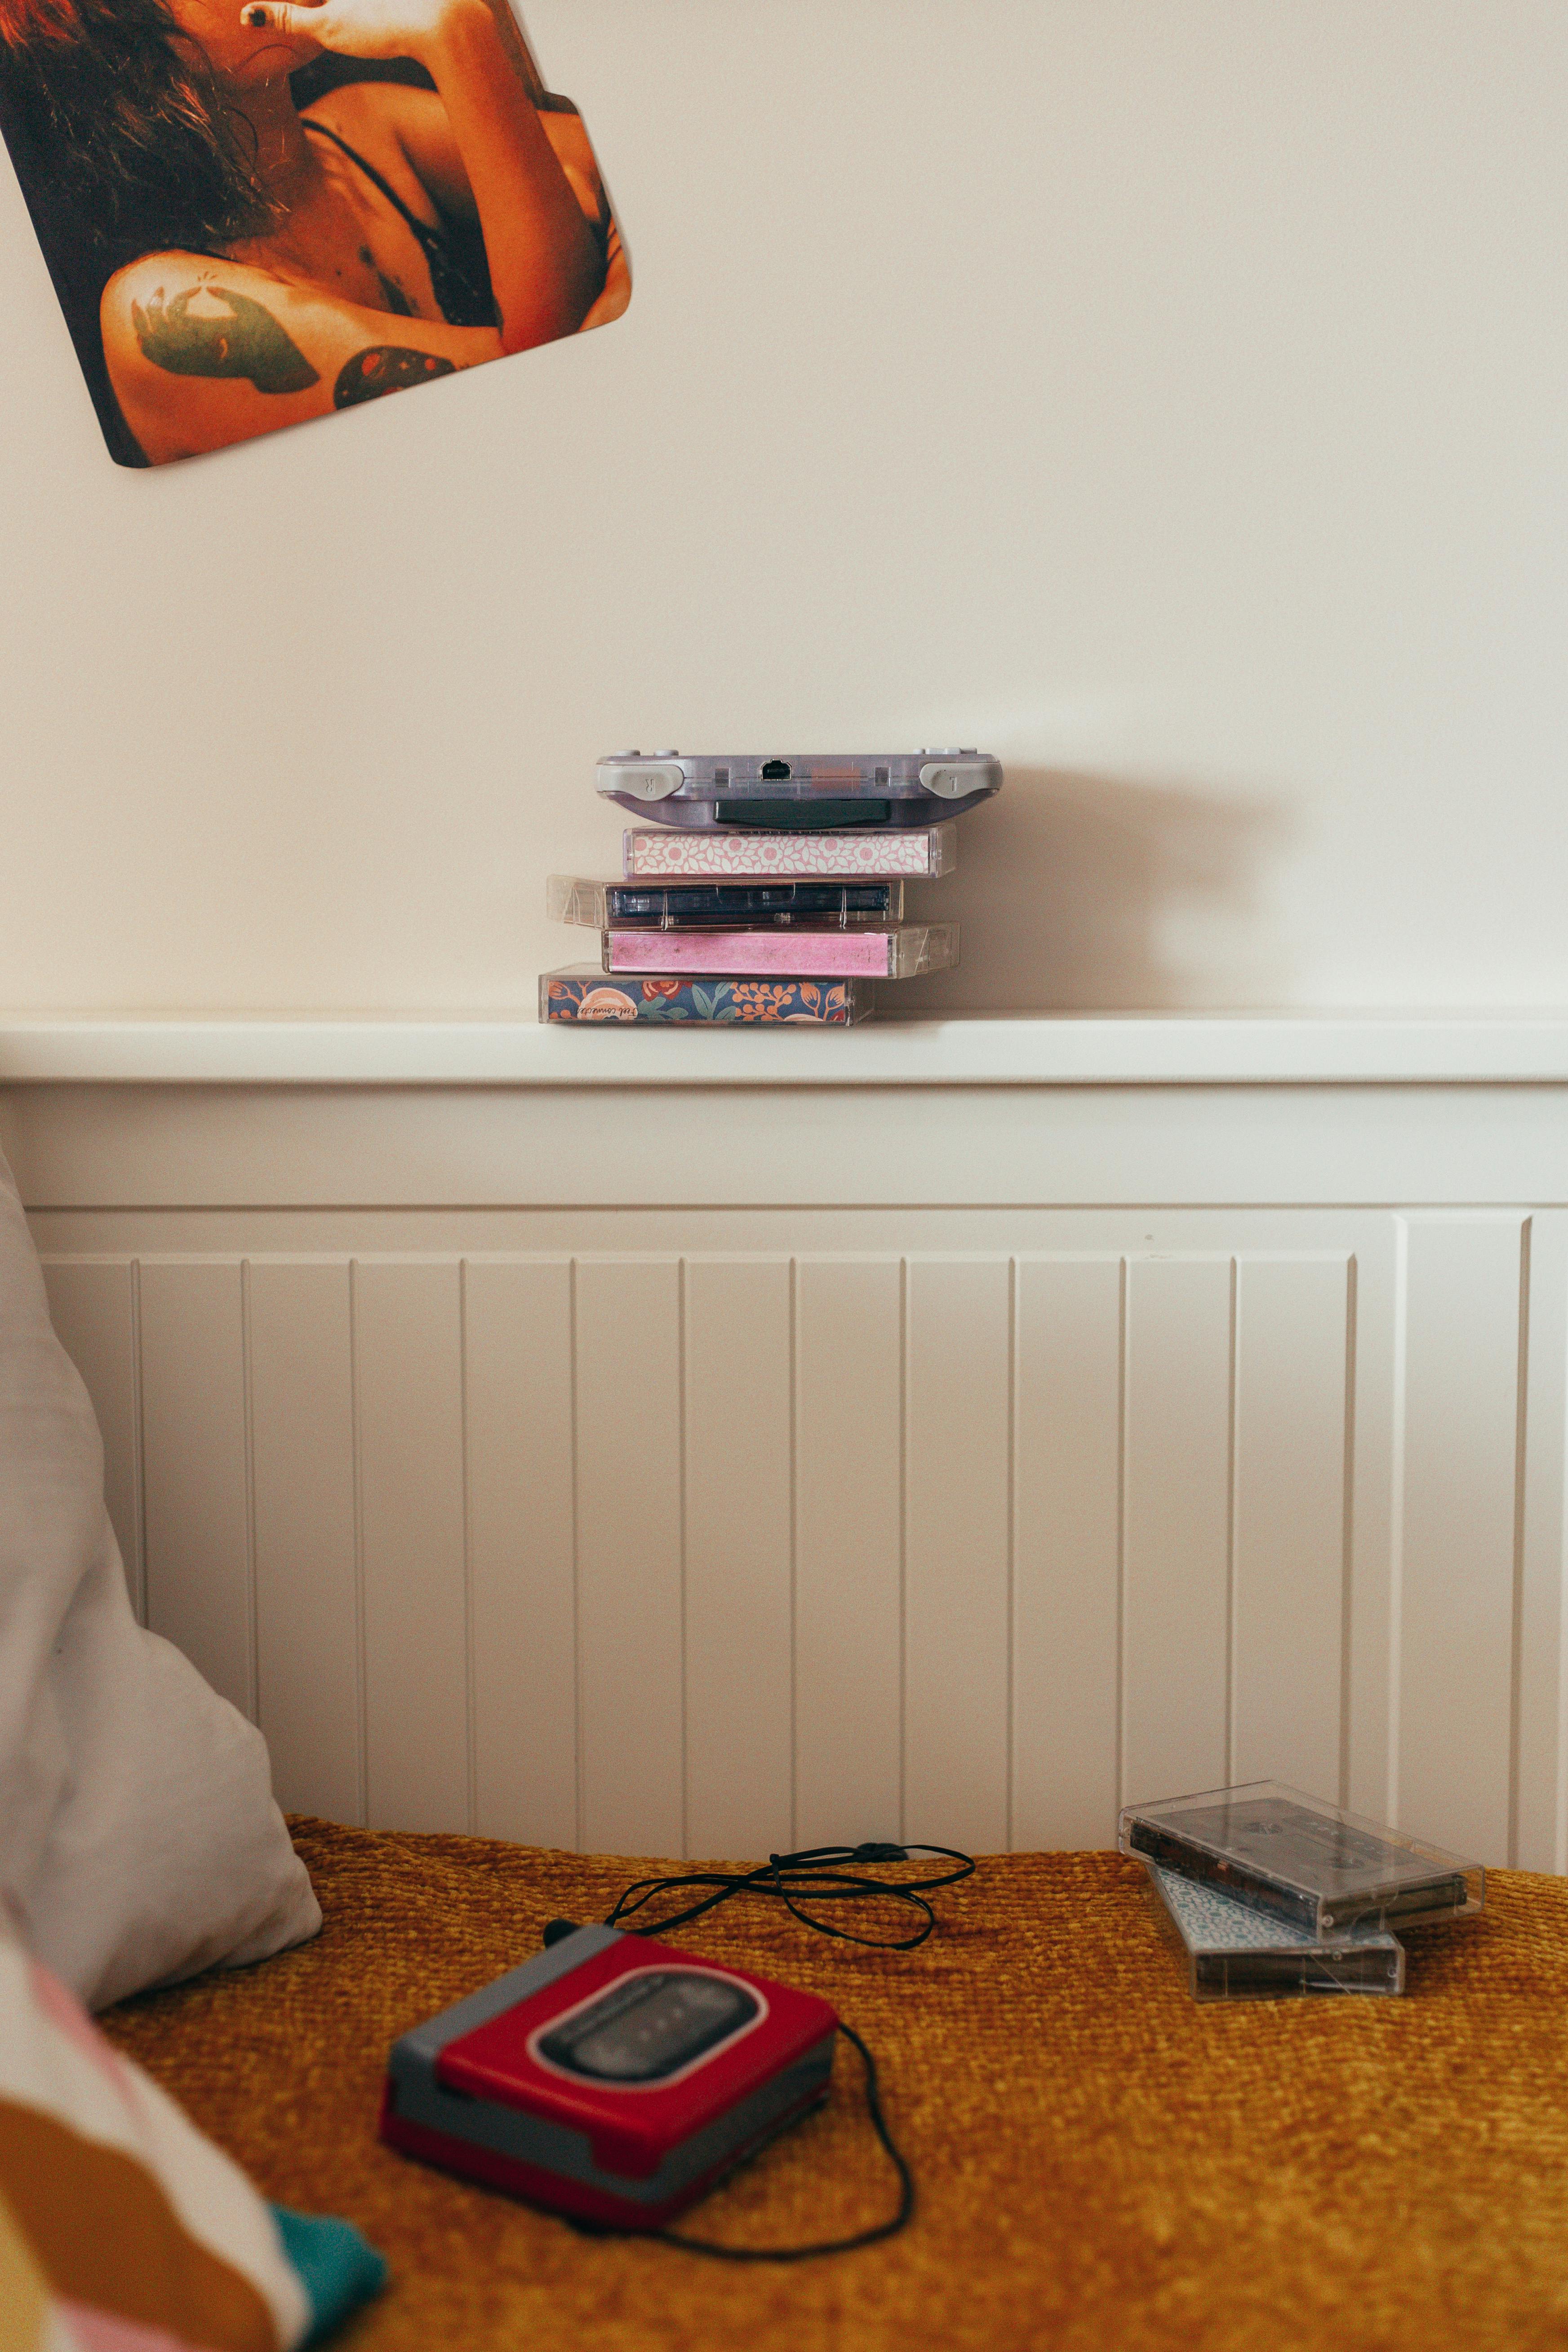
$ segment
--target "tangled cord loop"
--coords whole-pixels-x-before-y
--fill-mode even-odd
[[[917,1949],[933,1932],[937,1917],[927,1895],[967,1878],[976,1869],[973,1859],[957,1850],[929,1844],[904,1845],[871,1841],[851,1847],[838,1844],[772,1856],[751,1871],[712,1871],[659,1876],[636,1882],[622,1894],[605,1924],[613,1927],[632,1916],[658,1896],[699,1888],[710,1890],[692,1904],[626,1931],[644,1937],[661,1935],[687,1924],[738,1895],[752,1895],[781,1902],[799,1922],[817,1932],[870,1948],[900,1951]],[[884,1938],[858,1934],[807,1909],[797,1894],[813,1906],[878,1900],[900,1904],[922,1915],[920,1927],[905,1938]],[[862,1874],[865,1867],[909,1861],[918,1853],[941,1856],[956,1866],[915,1878],[886,1879]]]
[[[913,2214],[917,2194],[910,2164],[894,2141],[881,2107],[877,2067],[872,2053],[859,2033],[840,2020],[838,2030],[858,2053],[864,2066],[866,2104],[876,2137],[895,2171],[900,2187],[897,2210],[886,2221],[844,2237],[788,2247],[751,2248],[689,2237],[668,2228],[657,2233],[664,2242],[696,2253],[735,2263],[790,2263],[857,2251],[883,2242],[902,2231]]]

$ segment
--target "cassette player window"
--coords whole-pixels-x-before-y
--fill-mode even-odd
[[[595,2081],[628,2084],[653,2084],[679,2074],[752,2022],[763,2013],[759,1998],[739,1982],[702,1969],[645,1970],[622,1980],[538,2038],[538,2056],[561,2070]]]

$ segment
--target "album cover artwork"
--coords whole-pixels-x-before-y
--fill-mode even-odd
[[[630,299],[630,268],[584,120],[574,102],[547,89],[509,0],[0,0],[0,123],[112,456],[123,465],[160,465],[382,398],[612,320]]]

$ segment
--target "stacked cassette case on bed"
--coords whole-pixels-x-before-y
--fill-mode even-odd
[[[547,1022],[706,1025],[730,1023],[848,1026],[872,1012],[874,982],[907,980],[953,968],[960,958],[957,925],[905,920],[904,881],[941,877],[956,864],[954,817],[994,794],[1003,781],[999,763],[978,751],[951,750],[864,755],[615,754],[599,763],[597,792],[658,824],[625,832],[621,878],[550,877],[548,915],[599,932],[601,973],[576,965],[542,976],[540,1018]]]
[[[1198,2000],[1274,1998],[1295,1994],[1352,1992],[1394,1995],[1404,1991],[1405,1952],[1395,1937],[1373,1928],[1328,1942],[1237,1902],[1210,1886],[1154,1866],[1149,1872],[1152,1896],[1186,1965],[1190,1993]]]
[[[1404,1955],[1394,1928],[1446,1924],[1480,1911],[1485,1900],[1483,1867],[1399,1830],[1385,1826],[1279,1783],[1261,1782],[1124,1808],[1117,1840],[1123,1853],[1142,1862],[1189,1963],[1191,1990],[1201,2000],[1294,1993],[1398,1992],[1404,1990]]]

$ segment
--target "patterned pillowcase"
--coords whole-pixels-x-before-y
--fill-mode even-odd
[[[349,2224],[277,2212],[263,2202],[245,2176],[142,2070],[113,2051],[70,1993],[24,1949],[17,1937],[0,1922],[0,2352],[292,2352],[381,2287],[386,2274],[381,2259]]]

